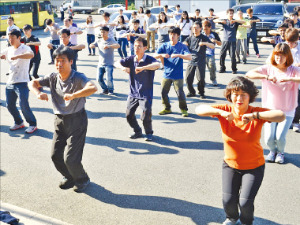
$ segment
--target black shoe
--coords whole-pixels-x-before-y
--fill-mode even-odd
[[[195,94],[189,93],[185,96],[188,97],[195,97],[197,95]]]
[[[240,60],[235,62],[238,64],[242,63],[240,61]]]
[[[153,135],[151,134],[146,134],[145,141],[152,141],[153,139]]]
[[[237,71],[232,71],[232,74],[237,74]]]
[[[76,182],[73,189],[75,192],[79,193],[84,191],[90,183],[90,179],[88,177],[88,180],[84,182],[80,183]]]
[[[137,132],[139,133],[133,133],[133,134],[129,136],[129,138],[134,139],[141,138],[143,136],[142,132]]]
[[[219,73],[226,73],[226,71],[224,70],[220,70]]]
[[[66,190],[64,189],[69,189],[73,187],[75,183],[73,180],[74,179],[68,179],[64,177],[62,181],[60,182],[59,186],[60,188]]]
[[[52,62],[49,62],[48,65],[50,65],[54,64],[53,60]]]
[[[203,93],[201,96],[200,94],[200,99],[206,99],[205,95]]]
[[[246,61],[243,61],[242,64],[246,64]]]

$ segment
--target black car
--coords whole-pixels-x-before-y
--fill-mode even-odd
[[[259,37],[263,37],[270,36],[268,33],[269,30],[275,30],[282,24],[285,19],[285,15],[287,12],[285,7],[284,4],[280,3],[258,3],[253,6],[253,15],[258,17],[261,21],[256,23],[257,35]]]

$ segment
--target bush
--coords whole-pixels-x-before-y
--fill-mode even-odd
[[[128,10],[136,10],[134,2],[133,4],[132,2],[130,6],[128,6]]]

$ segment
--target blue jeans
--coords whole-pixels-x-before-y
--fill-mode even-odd
[[[118,41],[117,39],[119,46],[120,44],[120,48],[118,48],[118,52],[121,58],[125,58],[127,57],[127,53],[126,49],[127,43],[127,41],[128,43],[127,38],[118,38]]]
[[[135,55],[134,50],[134,43],[131,43],[130,41],[130,50],[131,56]]]
[[[107,92],[105,91],[113,92],[114,89],[113,84],[113,65],[110,65],[106,66],[98,67],[98,80],[99,84],[103,90],[103,91]],[[106,71],[106,75],[107,85],[105,83],[103,78]]]
[[[29,95],[29,90],[26,82],[22,82],[24,83],[20,83],[10,84],[6,86],[6,99],[7,107],[11,115],[13,116],[15,124],[19,125],[23,123],[23,120],[17,108],[16,103],[18,96],[19,98],[19,102],[22,113],[26,120],[29,124],[31,126],[36,126],[36,119],[29,105],[28,99]]]
[[[270,150],[271,151],[275,153],[278,152],[283,153],[286,143],[286,136],[290,126],[291,126],[293,119],[293,117],[291,117],[287,116],[285,120],[279,123],[275,122],[269,123],[265,123],[264,127],[265,137],[265,142],[268,146]]]
[[[94,55],[95,55],[95,49],[94,47],[91,51],[91,48],[88,46],[92,43],[95,42],[95,35],[91,34],[87,34],[87,40],[89,53],[90,55],[92,50]]]
[[[60,45],[60,40],[50,40],[50,44],[55,45]],[[53,53],[55,49],[50,49],[50,51],[51,61],[54,62],[53,55]]]
[[[252,32],[249,34],[247,34],[247,52],[249,55],[249,44],[251,38],[253,45],[253,46],[256,53],[256,54],[260,54],[259,53],[257,42],[257,34],[255,30],[254,32]]]

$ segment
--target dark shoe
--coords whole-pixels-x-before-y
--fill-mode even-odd
[[[237,71],[232,71],[232,74],[237,74]]]
[[[189,93],[185,96],[188,97],[195,97],[197,95],[195,94]]]
[[[88,177],[88,180],[84,182],[80,183],[76,182],[73,189],[75,192],[79,193],[84,191],[90,183],[90,179]]]
[[[66,190],[64,189],[69,189],[73,187],[75,183],[73,180],[74,179],[68,179],[64,177],[62,181],[60,182],[59,186],[60,188]]]
[[[242,64],[246,64],[246,61],[243,61]]]
[[[241,63],[239,59],[238,61],[235,62],[238,64],[240,64]]]
[[[206,99],[205,95],[203,93],[201,96],[200,94],[200,99]]]
[[[151,134],[146,134],[145,141],[152,141],[153,139],[153,135]]]
[[[106,91],[102,91],[101,93],[102,95],[106,95],[110,92]]]
[[[48,65],[50,65],[54,64],[53,60],[52,62],[49,62]]]
[[[137,132],[139,133],[133,133],[133,134],[129,136],[129,138],[134,139],[141,138],[143,136],[142,132]]]
[[[151,53],[155,53],[155,50],[152,50]]]
[[[91,56],[91,53],[89,53],[88,56]]]
[[[226,71],[224,70],[220,70],[219,73],[226,73]]]

